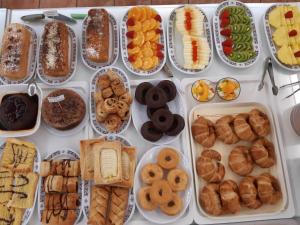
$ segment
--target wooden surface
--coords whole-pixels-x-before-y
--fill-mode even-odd
[[[183,4],[190,3],[194,4],[203,3],[209,3],[220,2],[223,0],[0,0],[0,7],[13,9],[36,8],[69,7],[76,7],[103,6],[122,5],[120,6],[129,5],[135,5],[144,4],[142,5],[151,4]],[[298,2],[298,0],[241,0],[244,2]]]

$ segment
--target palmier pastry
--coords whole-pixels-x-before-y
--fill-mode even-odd
[[[103,108],[103,103],[101,104],[102,103],[97,103],[96,108],[96,120],[99,122],[104,122],[108,115],[108,114]]]
[[[102,106],[104,111],[108,113],[116,113],[118,109],[117,104],[118,102],[119,101],[113,98],[108,98],[106,99],[105,99],[103,104]]]
[[[208,182],[221,182],[224,177],[225,173],[225,169],[223,165],[220,161],[221,161],[221,154],[216,151],[211,149],[207,149],[203,151],[202,151],[201,155],[197,160],[196,164],[197,174],[203,179]]]
[[[232,171],[241,176],[245,176],[251,173],[253,169],[253,162],[248,148],[244,146],[237,146],[233,148],[229,155],[228,160],[229,167],[230,167]]]
[[[147,106],[153,108],[158,108],[162,107],[166,104],[168,100],[167,96],[164,91],[160,88],[156,87],[153,87],[148,90],[146,95],[145,97],[145,101]]]
[[[167,180],[169,184],[173,191],[184,191],[186,188],[188,184],[188,175],[184,170],[180,169],[174,169],[170,171],[167,176]]]
[[[120,79],[115,79],[115,80],[111,82],[111,87],[113,91],[113,92],[116,96],[120,96],[124,94],[125,92],[126,94],[126,89],[123,81],[119,78]]]
[[[238,142],[239,140],[238,136],[235,134],[234,130],[233,126],[234,128],[233,120],[234,122],[234,117],[230,115],[226,115],[228,116],[224,116],[217,120],[215,126],[216,130],[216,134],[218,138],[226,144],[234,144]]]
[[[138,194],[138,201],[140,205],[143,209],[147,211],[151,211],[157,208],[157,205],[152,202],[154,201],[151,201],[150,192],[151,188],[150,186],[147,186],[140,188]]]
[[[172,216],[176,215],[182,210],[183,206],[182,200],[180,196],[176,193],[172,193],[172,199],[166,203],[161,205],[160,206],[160,210],[167,215]]]
[[[157,180],[153,182],[150,190],[150,194],[151,202],[152,200],[155,204],[159,204],[159,205],[167,203],[171,200],[172,200],[173,196],[172,193],[173,193],[171,188],[169,184],[166,180]]]
[[[169,148],[166,147],[166,148],[161,149],[157,157],[157,161],[158,165],[165,169],[175,169],[178,164],[180,160],[179,154],[177,153],[175,149]]]
[[[111,82],[109,76],[106,74],[104,74],[100,76],[99,77],[97,81],[96,86],[99,90],[103,90],[104,89],[110,87]]]
[[[268,118],[266,114],[257,109],[254,109],[250,111],[249,122],[253,129],[256,133],[258,136],[263,137],[267,136],[270,132],[270,123]]]
[[[144,82],[140,84],[139,84],[136,89],[135,94],[135,99],[141,104],[145,105],[146,104],[145,97],[146,99],[146,95],[149,89],[153,87],[154,86],[150,83],[148,82]]]
[[[268,168],[274,165],[276,161],[274,146],[271,142],[264,138],[262,138],[256,141],[255,141],[250,150],[251,155],[255,163],[259,166],[263,168]]]
[[[245,206],[252,209],[256,209],[260,207],[262,204],[262,203],[258,197],[257,189],[256,185],[256,181],[254,177],[252,176],[247,176],[240,182],[239,187],[239,191],[241,199]]]
[[[118,100],[121,101],[126,102],[129,106],[132,102],[132,98],[130,93],[128,92],[125,93],[119,96]]]
[[[192,134],[197,143],[198,143],[208,148],[213,146],[215,142],[216,138],[215,131],[213,124],[211,121],[201,116],[194,121],[191,128],[192,132]]]
[[[149,164],[144,165],[142,169],[141,170],[141,178],[144,183],[148,184],[152,184],[154,181],[159,180],[163,178],[163,169],[158,165],[153,163],[149,163]]]
[[[167,95],[168,101],[172,101],[176,96],[177,94],[177,90],[175,84],[171,81],[167,80],[163,80],[158,83],[157,87],[162,88],[160,89],[164,90],[165,94]]]
[[[223,211],[220,197],[219,196],[219,186],[218,184],[210,183],[205,186],[204,186],[199,195],[199,201],[201,206],[206,213],[216,216],[223,214]]]
[[[119,117],[123,118],[125,117],[127,112],[129,111],[129,107],[127,103],[123,101],[119,101],[119,99],[116,104],[117,109],[117,113],[119,116]]]
[[[244,114],[239,114],[235,117],[234,122],[234,130],[237,136],[242,140],[251,142],[255,140],[257,137],[257,136],[252,129],[249,123],[248,124],[249,118],[249,114],[242,113]]]
[[[227,181],[223,181],[220,185],[220,189],[219,189],[222,205],[223,206],[225,211],[231,213],[235,213],[241,210],[240,200],[238,187],[236,183],[234,181],[230,180],[225,180]]]
[[[268,173],[263,173],[256,178],[257,182],[257,187],[258,195],[260,199],[263,203],[270,204],[276,204],[282,197],[282,195],[280,185],[277,179]]]
[[[110,87],[109,87],[102,89],[101,92],[104,99],[106,99],[112,97],[113,97],[114,94],[112,88]]]
[[[118,131],[122,124],[122,120],[121,119],[118,115],[115,114],[111,114],[107,116],[104,122],[104,124],[107,130],[111,132],[115,132]]]

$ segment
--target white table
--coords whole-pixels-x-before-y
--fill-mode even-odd
[[[300,216],[300,192],[298,191],[300,187],[300,179],[297,173],[300,169],[300,139],[293,131],[289,121],[289,114],[292,106],[296,103],[300,102],[300,93],[289,99],[283,100],[283,97],[289,94],[292,90],[292,88],[287,88],[281,91],[277,97],[270,96],[270,98],[276,98],[278,110],[280,112],[279,119],[283,136],[283,141],[289,164],[291,179],[293,182],[295,194],[294,198],[299,205],[296,204],[296,216]],[[247,69],[242,70],[234,69],[224,64],[218,57],[214,48],[213,64],[207,71],[197,77],[205,76],[224,75],[224,76],[249,75],[261,78],[263,68],[263,64],[265,57],[270,55],[267,45],[266,38],[264,34],[262,17],[266,9],[271,4],[260,4],[254,3],[249,5],[255,16],[255,20],[258,30],[258,34],[261,45],[261,53],[258,62],[253,66]],[[278,85],[289,83],[298,80],[298,75],[290,73],[281,69],[275,64],[275,78]],[[77,71],[74,80],[84,80],[89,81],[90,76],[95,72],[84,66],[79,53],[78,55],[78,60]],[[12,10],[10,13],[11,22],[22,22],[20,18],[21,16],[33,13],[40,13],[45,9],[33,9],[31,10]],[[119,23],[122,17],[125,13],[128,7],[105,7],[110,13],[114,15]],[[171,6],[154,6],[164,18],[165,28],[168,17],[172,9],[177,7],[173,5]],[[58,9],[59,12],[68,16],[72,13],[87,13],[89,8],[66,8],[64,9]],[[202,4],[204,5],[199,5],[209,17],[210,21],[217,5],[218,4]],[[119,58],[115,65],[125,70],[131,79],[140,79],[139,77],[135,76],[126,70],[119,55]],[[45,23],[41,22],[29,24],[36,29],[38,36],[41,36],[43,24]],[[286,220],[275,221],[271,224],[297,224],[295,220],[291,219]],[[81,20],[77,24],[72,26],[79,38],[81,34]],[[34,225],[39,224],[36,211],[35,214],[31,220],[30,225]],[[192,77],[180,73],[172,69],[175,75],[180,79],[187,77]],[[152,78],[165,77],[164,73],[160,72]],[[86,220],[82,220],[80,225],[86,224]],[[267,224],[265,222],[256,222],[255,224]],[[268,76],[265,77],[266,81],[270,82]],[[254,222],[245,223],[246,224],[254,224]],[[0,11],[0,18],[1,16],[1,9]]]

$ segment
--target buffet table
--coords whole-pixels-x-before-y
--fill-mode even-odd
[[[289,170],[295,208],[295,217],[300,216],[300,192],[298,191],[300,186],[300,179],[298,174],[300,163],[300,145],[299,138],[292,129],[289,117],[291,109],[295,104],[300,103],[300,93],[288,99],[283,98],[289,94],[298,87],[286,88],[280,91],[278,96],[272,95],[269,77],[267,75],[265,79],[268,97],[263,100],[273,105],[278,117],[283,141],[283,150],[286,156]],[[211,67],[203,73],[197,76],[197,78],[205,77],[208,78],[231,76],[239,80],[260,80],[263,70],[264,60],[270,53],[267,44],[262,21],[263,14],[270,4],[247,4],[254,14],[261,51],[258,61],[255,65],[246,69],[234,69],[224,64],[217,55],[215,49]],[[79,152],[79,140],[85,138],[90,138],[95,136],[90,125],[88,125],[79,133],[70,137],[59,137],[46,134],[47,130],[42,125],[37,133],[30,137],[30,140],[34,141],[39,148],[42,159],[56,148],[67,147],[73,149]],[[75,88],[88,89],[91,75],[95,73],[83,64],[80,54],[77,54],[77,66],[73,84]],[[274,68],[276,82],[278,86],[292,82],[297,81],[300,77],[299,75],[288,72],[275,65]],[[148,143],[135,139],[136,131],[131,123],[130,128],[123,135],[138,147],[138,157],[141,157],[145,151],[152,146]],[[40,13],[44,9],[33,9],[31,10],[12,10],[8,12],[8,17],[10,22],[15,22],[22,23],[21,16],[33,13]],[[193,194],[190,206],[183,218],[172,224],[189,224],[193,222],[193,207],[196,207],[195,197]],[[162,16],[164,20],[164,25],[166,29],[169,14],[177,5],[153,6]],[[117,20],[118,25],[129,7],[105,7]],[[242,93],[241,100],[260,98],[261,94],[257,90],[255,85],[250,88],[241,92],[249,91],[249,93]],[[119,52],[119,57],[114,66],[121,68],[126,72],[130,79],[132,84],[142,78],[129,73],[124,66]],[[57,10],[61,13],[68,16],[72,13],[87,13],[89,8],[63,8]],[[217,5],[215,4],[204,4],[199,6],[207,14],[210,22]],[[128,224],[150,224],[138,213],[136,208],[135,214],[132,219]],[[79,41],[81,38],[82,21],[79,20],[76,25],[71,25],[77,36]],[[36,22],[30,24],[36,31],[39,38],[42,34],[43,22]],[[167,63],[171,68],[176,78],[181,80],[185,78],[193,78],[193,75],[185,75],[180,73],[170,66],[168,58]],[[37,205],[33,216],[28,224],[33,225],[39,224]],[[292,219],[273,221],[272,224],[296,224],[296,221]],[[6,11],[3,9],[0,10],[0,25],[0,36],[2,36],[4,19],[5,15],[1,13]],[[161,71],[150,79],[162,78],[166,78],[165,73]],[[294,213],[293,208],[281,217],[286,218],[293,217]],[[84,217],[79,224],[82,225],[88,223]],[[187,105],[195,105],[195,103],[186,102]],[[264,222],[257,222],[257,224],[264,224]],[[254,224],[252,221],[245,224]],[[47,139],[42,138],[47,135]],[[69,87],[67,83],[65,87]],[[46,88],[44,84],[41,86]],[[191,153],[187,152],[188,156]]]

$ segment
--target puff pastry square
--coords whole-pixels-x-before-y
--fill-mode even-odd
[[[62,192],[69,193],[77,193],[78,189],[78,178],[76,177],[64,177],[63,179],[63,183]]]
[[[45,178],[44,185],[44,190],[46,193],[57,192],[61,192],[63,191],[64,177],[59,175],[50,175]]]
[[[12,195],[13,174],[14,173],[10,170],[2,167],[1,169],[0,167],[0,204],[6,204],[11,199]]]
[[[4,205],[0,204],[0,225],[21,225],[23,215],[24,211],[23,209],[13,208],[9,208]]]
[[[77,217],[76,212],[75,210],[44,210],[42,214],[41,222],[45,225],[74,225],[75,222]]]
[[[77,209],[78,205],[78,201],[79,197],[77,193],[73,193],[65,194],[56,193],[54,194],[46,194],[45,197],[45,209],[60,209],[73,210]]]
[[[72,160],[64,159],[62,160],[58,160],[42,161],[41,165],[40,174],[43,178],[44,177],[51,175],[61,175],[67,177],[76,177],[80,175],[80,164],[79,160]]]

